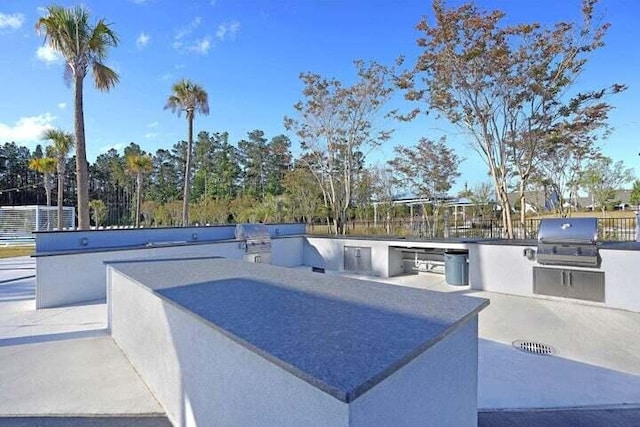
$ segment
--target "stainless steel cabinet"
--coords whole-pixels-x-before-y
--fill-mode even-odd
[[[533,293],[536,294],[578,299],[599,302],[605,302],[605,289],[604,272],[578,270],[570,269],[553,268],[533,267]]]
[[[370,247],[366,247],[344,246],[344,270],[346,271],[364,273],[368,273],[372,271],[371,249]]]
[[[252,253],[244,254],[243,256],[243,260],[255,263],[271,264],[271,253],[269,252],[263,252],[259,253]]]

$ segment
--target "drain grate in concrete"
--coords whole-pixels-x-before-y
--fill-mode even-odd
[[[529,353],[533,354],[542,355],[552,355],[556,354],[556,350],[552,346],[538,342],[522,340],[516,340],[511,344],[517,349]]]

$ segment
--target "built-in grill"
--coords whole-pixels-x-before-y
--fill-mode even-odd
[[[271,264],[271,238],[268,228],[263,224],[236,224],[235,234],[236,240],[241,240],[240,247],[244,252],[243,259],[249,262]]]
[[[537,262],[541,264],[588,267],[599,267],[599,258],[597,244],[597,218],[550,218],[541,220],[538,235]]]
[[[552,266],[533,266],[533,293],[539,295],[576,299],[597,302],[606,302],[604,271],[594,270],[599,267],[600,262],[597,245],[597,218],[555,218],[541,220],[538,236],[538,245],[536,257],[538,263]]]

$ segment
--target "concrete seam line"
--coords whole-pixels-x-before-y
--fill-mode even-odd
[[[20,277],[2,280],[0,280],[0,284],[2,284],[20,280],[32,278],[34,278],[37,276],[34,274],[32,275],[31,275]]]
[[[604,410],[640,409],[640,403],[634,403],[632,404],[621,404],[599,405],[574,406],[560,407],[541,407],[529,408],[525,407],[521,408],[479,408],[477,413],[491,413],[514,412],[550,412],[573,411],[606,411]]]
[[[0,421],[4,418],[159,418],[157,417],[166,418],[166,414],[162,412],[155,413],[99,413],[98,414],[92,413],[88,414],[78,413],[61,413],[53,414],[49,413],[35,414],[0,414]]]

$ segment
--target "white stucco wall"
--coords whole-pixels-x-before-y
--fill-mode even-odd
[[[328,426],[349,427],[348,405],[298,378],[226,337],[199,319],[165,300],[108,267],[110,276],[109,293],[109,323],[112,336],[163,407],[174,426],[218,425],[239,426]]]
[[[469,275],[471,288],[479,290],[546,299],[559,299],[554,297],[533,294],[533,266],[542,266],[535,261],[527,259],[523,254],[524,249],[529,248],[535,249],[535,246],[505,245],[495,245],[471,244],[469,248]],[[601,265],[597,268],[563,267],[565,268],[589,271],[605,272],[605,303],[566,299],[562,298],[561,301],[573,301],[578,303],[605,306],[611,308],[640,312],[640,253],[634,250],[600,249]],[[546,266],[550,268],[564,268],[561,266]]]
[[[176,426],[217,425],[264,426],[380,427],[392,425],[415,426],[429,425],[448,426],[477,426],[477,371],[478,365],[477,316],[472,316],[439,342],[390,374],[378,384],[347,404],[312,385],[234,341],[205,321],[117,271],[118,264],[107,265],[109,329],[112,336],[165,410],[171,422]]]
[[[66,255],[65,254],[36,257],[36,308],[46,308],[101,299],[105,298],[106,273],[103,263],[107,261],[134,259],[203,256],[218,256],[242,260],[243,252],[238,241],[219,243],[166,246],[128,250],[101,251],[97,252],[79,252]],[[302,253],[303,237],[272,239],[272,264],[287,267],[294,267],[302,265]]]
[[[599,251],[602,259],[601,268],[605,273],[605,301],[606,305],[611,307],[640,312],[640,252],[631,250],[610,250],[604,249]]]
[[[303,265],[303,245],[304,237],[300,236],[301,237],[291,237],[276,239],[272,239],[271,244],[272,255],[271,256],[272,264],[285,267],[297,267]]]
[[[372,260],[372,274],[385,278],[402,273],[402,263],[400,255],[389,250],[390,246],[400,247],[423,248],[462,249],[467,249],[468,244],[463,243],[443,242],[409,241],[400,239],[396,240],[383,240],[350,238],[346,239],[317,237],[307,236],[303,248],[303,265],[323,267],[329,270],[344,271],[344,246],[370,247]]]
[[[135,259],[173,257],[206,256],[221,256],[229,258],[241,259],[243,254],[237,242],[220,243],[144,248],[129,250],[90,252],[82,252],[64,255],[41,256],[36,258],[36,308],[48,308],[82,302],[104,299],[106,294],[106,275],[104,261]]]
[[[350,406],[350,427],[421,426],[440,426],[445,427],[477,426],[478,355],[477,316],[462,326],[456,331],[357,399]]]
[[[532,267],[537,264],[523,256],[523,250],[532,246],[508,245],[494,245],[472,244],[469,248],[469,277],[470,287],[473,289],[517,295],[526,296],[532,296]]]

